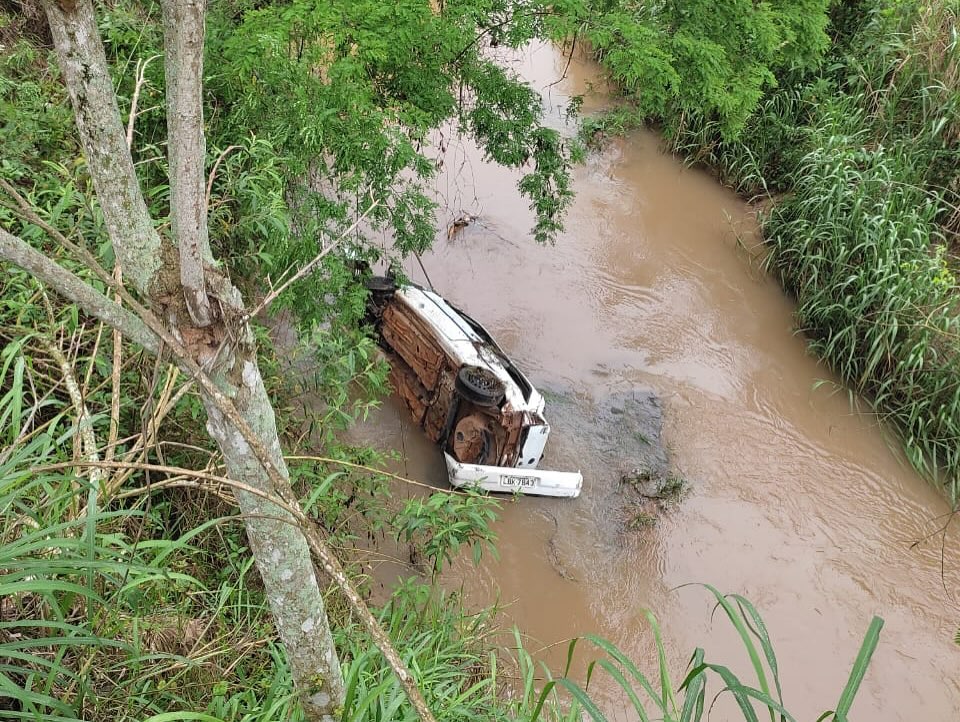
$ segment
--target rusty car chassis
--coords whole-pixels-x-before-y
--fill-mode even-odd
[[[544,399],[480,324],[432,291],[410,284],[398,287],[392,277],[368,277],[368,319],[389,362],[391,382],[414,420],[432,441],[444,450],[451,486],[476,486],[489,491],[568,497],[578,497],[582,484],[581,473],[538,470],[551,428],[544,417]]]

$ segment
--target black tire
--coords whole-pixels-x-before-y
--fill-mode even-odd
[[[478,406],[489,407],[498,406],[503,399],[505,394],[504,383],[488,369],[476,366],[464,366],[459,369],[455,384],[456,390],[460,396]]]
[[[365,287],[373,293],[390,293],[396,291],[397,285],[394,278],[386,276],[371,276],[364,280]]]
[[[366,303],[366,310],[364,321],[375,328],[379,329],[383,311],[392,300],[397,289],[397,285],[394,278],[385,276],[370,276],[364,280],[364,285],[369,293]]]

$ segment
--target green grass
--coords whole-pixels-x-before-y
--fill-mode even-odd
[[[739,595],[725,595],[709,585],[704,585],[727,621],[736,632],[749,662],[754,679],[749,681],[740,679],[727,664],[708,660],[702,647],[692,651],[684,676],[678,678],[670,668],[660,626],[652,612],[647,610],[646,615],[656,648],[658,663],[653,675],[645,672],[613,644],[594,635],[571,641],[568,654],[568,666],[578,646],[588,644],[603,656],[588,663],[585,684],[567,677],[551,679],[543,686],[532,715],[523,719],[537,720],[546,700],[554,703],[548,708],[556,720],[556,711],[564,708],[556,694],[562,690],[571,702],[568,713],[570,719],[590,718],[594,722],[607,722],[607,717],[591,696],[589,689],[599,675],[606,675],[641,722],[700,722],[707,719],[718,697],[728,695],[736,701],[740,718],[747,722],[757,722],[768,717],[772,722],[795,722],[798,718],[788,711],[782,695],[779,665],[772,641],[760,614],[748,600]],[[834,709],[826,710],[818,719],[845,722],[878,642],[883,621],[875,617],[869,627],[842,694]],[[529,691],[521,699],[530,699]]]

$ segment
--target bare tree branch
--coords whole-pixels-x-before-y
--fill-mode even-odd
[[[39,342],[54,360],[59,368],[66,388],[76,413],[76,446],[83,461],[89,464],[99,462],[98,447],[95,436],[92,418],[86,405],[72,366],[58,345],[51,339],[41,334],[38,337]],[[105,476],[104,469],[93,467],[90,474],[90,483],[99,488]],[[77,481],[73,485],[75,492],[71,500],[71,512],[76,516],[80,487]],[[76,476],[80,477],[80,470],[78,465]]]
[[[219,167],[228,154],[235,150],[242,149],[241,145],[230,145],[219,154],[209,174],[205,194],[205,208],[209,209],[210,202],[213,184]]]
[[[319,251],[315,257],[301,268],[290,278],[269,293],[246,318],[252,318],[256,316],[267,307],[288,288],[294,283],[315,270],[321,260],[333,250],[339,243],[359,226],[379,204],[379,200],[375,200],[367,209],[351,226]]]
[[[286,455],[285,459],[292,461],[309,461],[340,466],[391,479],[410,485],[426,489],[432,493],[440,493],[452,496],[461,496],[468,497],[472,494],[454,489],[450,489],[434,486],[399,475],[369,466],[328,457],[309,455]]]
[[[140,93],[142,88],[145,83],[145,72],[149,64],[154,60],[160,57],[158,54],[144,60],[138,59],[136,70],[136,77],[135,86],[131,102],[126,133],[127,146],[132,152],[133,148],[133,138],[135,123],[138,113],[138,105]]]
[[[120,408],[120,381],[123,345],[121,332],[114,328],[112,332],[112,357],[111,380],[111,403],[110,422],[107,447],[105,453],[105,459],[110,462],[114,458],[119,430]],[[114,278],[118,289],[115,295],[115,300],[119,305],[120,301],[119,290],[122,286],[122,274],[121,267],[118,262],[114,269]]]
[[[78,277],[6,230],[0,228],[0,258],[27,270],[52,290],[68,298],[86,311],[114,328],[118,329],[128,338],[154,355],[159,353],[161,346],[160,339],[140,318],[111,300]]]
[[[212,472],[194,470],[171,465],[128,461],[101,461],[97,459],[88,459],[78,462],[62,462],[32,467],[31,472],[38,473],[62,470],[77,467],[81,467],[104,470],[141,471],[153,471],[172,475],[175,479],[191,478],[207,482],[213,485],[221,485],[231,490],[239,490],[266,500],[286,511],[296,518],[298,523],[313,523],[308,517],[297,514],[295,509],[286,505],[284,501],[275,495],[252,486]],[[125,491],[116,498],[127,498],[163,489],[168,485],[164,480],[150,485]],[[280,521],[285,520],[277,516]]]
[[[189,315],[197,327],[208,327],[213,320],[204,280],[204,261],[213,261],[209,245],[204,185],[205,145],[202,96],[205,0],[162,0],[164,33],[169,171],[172,232],[179,250],[181,284]]]
[[[154,228],[141,192],[129,151],[91,0],[81,0],[59,3],[54,0],[42,0],[75,114],[77,126],[110,238],[131,282],[138,291],[145,294],[161,268],[160,238]]]
[[[106,286],[115,290],[118,298],[128,305],[141,320],[161,338],[172,338],[164,325],[152,312],[133,297],[115,277],[108,273],[85,247],[69,240],[61,232],[44,221],[14,187],[5,180],[0,177],[0,187],[8,193],[17,203],[17,208],[10,208],[25,220],[38,226],[56,240],[97,276]],[[53,290],[68,295],[54,286]],[[137,340],[128,336],[130,340],[137,342]],[[114,329],[123,330],[114,325]],[[152,350],[145,346],[148,351]]]

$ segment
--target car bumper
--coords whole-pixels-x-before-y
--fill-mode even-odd
[[[473,487],[492,492],[572,498],[579,496],[582,486],[583,478],[581,472],[565,472],[525,468],[514,468],[460,463],[449,454],[444,453],[451,486],[458,488]]]

